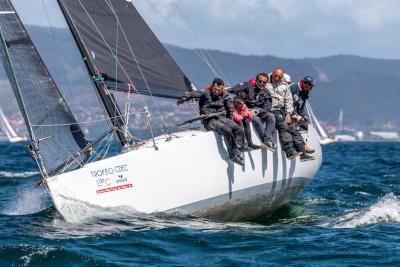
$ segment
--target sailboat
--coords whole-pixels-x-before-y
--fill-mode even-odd
[[[336,134],[336,138],[338,142],[352,142],[356,141],[356,137],[348,134],[344,134],[343,131],[343,109],[341,108],[339,113],[338,124],[338,133]]]
[[[232,163],[227,154],[222,137],[212,132],[196,129],[190,129],[158,136],[152,136],[151,124],[145,125],[151,136],[148,141],[138,142],[130,132],[127,123],[130,114],[128,102],[124,113],[118,108],[113,92],[121,92],[175,99],[194,89],[191,83],[141,17],[131,1],[121,0],[59,0],[58,2],[97,92],[101,107],[106,111],[109,128],[95,139],[89,141],[47,69],[12,4],[9,0],[0,0],[1,48],[2,59],[30,135],[29,153],[34,158],[43,177],[42,181],[49,193],[57,211],[69,222],[78,222],[100,214],[99,210],[116,211],[124,208],[139,214],[176,211],[220,221],[244,221],[257,218],[275,210],[286,203],[303,189],[313,178],[320,168],[322,156],[318,135],[313,125],[303,136],[314,149],[316,160],[303,162],[298,159],[287,160],[279,144],[276,152],[257,150],[245,153],[245,167]],[[118,141],[118,154],[110,155],[111,137]],[[144,106],[148,118],[151,114],[149,108]],[[253,130],[253,140],[258,140]]]
[[[306,106],[311,119],[311,120],[316,128],[317,131],[319,136],[321,146],[322,145],[324,145],[336,142],[336,137],[331,137],[327,135],[325,131],[320,124],[309,102],[306,102]]]
[[[2,129],[6,135],[5,138],[0,137],[0,140],[7,141],[12,143],[26,141],[26,138],[19,136],[18,135],[12,127],[9,122],[3,111],[0,106],[0,125]]]

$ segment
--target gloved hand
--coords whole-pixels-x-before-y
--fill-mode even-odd
[[[181,97],[181,98],[177,100],[177,105],[180,105],[187,101],[189,99],[185,96]]]
[[[260,110],[258,109],[249,109],[249,111],[253,116],[257,116],[260,112]]]
[[[310,123],[310,119],[306,116],[302,116],[304,117],[301,117],[300,122],[305,123]]]
[[[292,114],[291,117],[293,121],[297,123],[297,122],[301,121],[302,116],[301,118],[301,116],[296,114]]]
[[[240,111],[240,115],[244,118],[247,118],[249,115],[249,111],[243,111],[241,113]]]

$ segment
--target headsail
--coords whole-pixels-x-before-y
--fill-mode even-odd
[[[108,77],[107,85],[118,90],[128,90],[128,85],[132,84],[138,93],[164,97],[177,97],[187,91],[191,91],[191,83],[171,57],[154,34],[147,25],[131,2],[124,0],[59,0],[60,5],[67,19],[72,23],[83,42],[87,54],[94,62],[99,72]]]
[[[73,155],[86,146],[87,142],[84,135],[58,89],[34,45],[9,0],[2,0],[0,3],[0,15],[1,35],[0,49],[5,69],[23,116],[31,138],[33,142],[31,147],[31,151],[39,162],[39,165],[44,175],[51,174],[59,170],[70,170],[77,167],[80,161],[85,161],[85,155],[80,155],[77,160],[67,166],[62,165]]]
[[[320,124],[316,117],[310,104],[307,102],[306,104],[310,117],[315,125],[320,138],[320,140],[327,139],[328,137],[328,136]]]

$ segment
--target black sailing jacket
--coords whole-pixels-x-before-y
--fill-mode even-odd
[[[219,95],[218,96],[214,95],[212,91],[208,91],[196,91],[190,92],[187,96],[187,98],[193,99],[198,99],[199,101],[200,115],[208,114],[225,111],[227,112],[226,117],[232,119],[234,107],[233,104],[233,100],[228,93],[224,92]]]
[[[235,93],[236,95],[240,95],[240,92],[244,92],[246,94],[246,98],[245,101],[248,108],[259,108],[266,112],[271,112],[272,104],[272,99],[270,94],[267,90],[263,90],[259,88],[255,85],[254,87],[251,83],[252,82],[244,82],[239,84],[238,84],[229,89],[230,94],[231,93]]]

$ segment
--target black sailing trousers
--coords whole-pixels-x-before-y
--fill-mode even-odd
[[[234,155],[239,153],[243,149],[244,141],[244,133],[242,128],[236,123],[232,120],[224,117],[214,117],[203,122],[205,129],[209,131],[214,131],[223,136],[226,144],[228,153],[231,158]]]
[[[285,122],[285,113],[281,110],[274,110],[271,112],[275,115],[276,122],[275,126],[278,131],[279,139],[283,149],[287,155],[292,153],[293,151],[293,141],[292,136],[290,132],[289,127]]]
[[[261,142],[273,142],[273,135],[275,131],[275,127],[276,121],[274,114],[273,114],[269,112],[261,111],[257,116],[253,116],[253,124],[258,135],[259,135]]]
[[[276,121],[276,128],[278,131],[280,140],[282,147],[286,154],[293,152],[293,147],[300,152],[304,152],[305,147],[305,143],[301,135],[297,129],[295,123],[292,123],[288,125],[285,121],[285,112],[282,110],[275,110],[271,112],[275,115]]]
[[[305,152],[305,144],[304,140],[296,126],[296,124],[295,122],[291,122],[293,123],[289,124],[289,131],[292,136],[293,141],[293,145],[296,150],[300,152]]]

